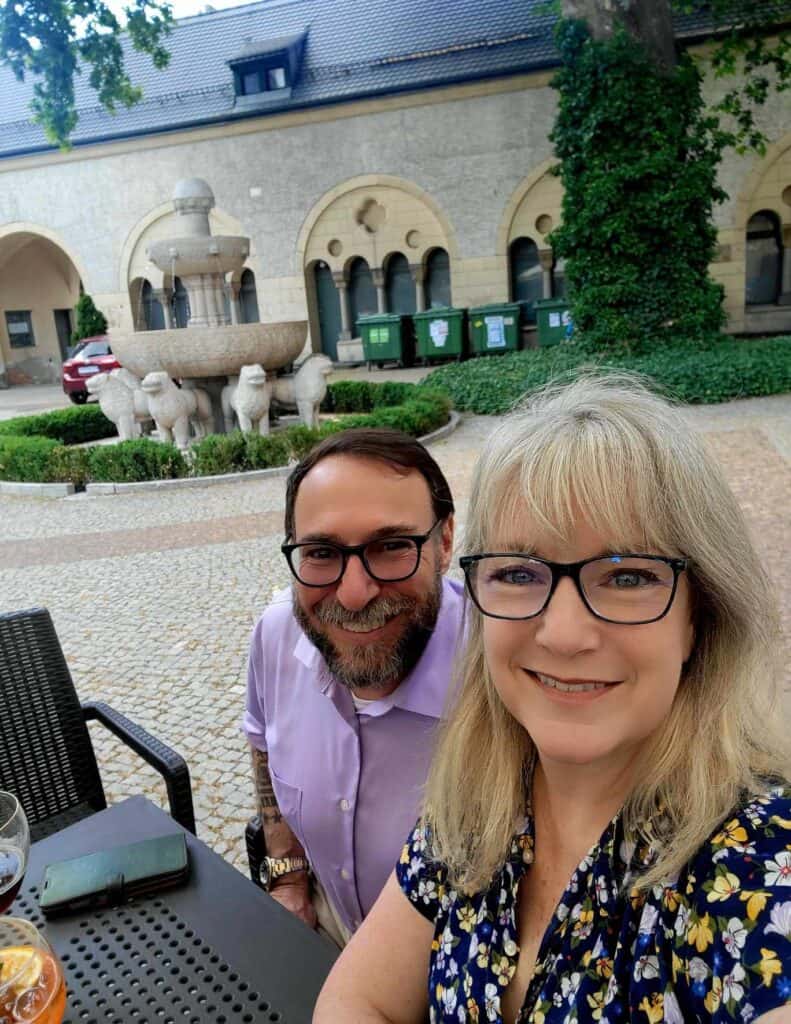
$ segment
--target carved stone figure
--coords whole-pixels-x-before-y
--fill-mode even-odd
[[[272,390],[272,385],[260,364],[242,366],[239,376],[230,377],[222,392],[221,401],[226,430],[233,430],[233,415],[235,411],[240,429],[244,431],[258,430],[261,435],[269,434],[269,412]]]
[[[327,355],[317,353],[310,356],[300,365],[293,376],[275,378],[272,382],[272,400],[278,404],[290,408],[296,408],[304,424],[309,427],[319,426],[319,407],[326,394],[327,388],[327,377],[332,371],[332,362]]]
[[[106,373],[99,374],[87,380],[86,385],[87,392],[98,396],[100,408],[105,416],[115,424],[119,437],[122,441],[139,437],[142,432],[142,424],[151,419],[146,396],[140,387],[140,382],[127,370],[122,368]]]
[[[206,392],[197,388],[178,388],[165,371],[156,371],[146,375],[141,386],[147,397],[149,410],[156,424],[160,439],[164,441],[174,440],[178,447],[184,448],[188,446],[191,424],[198,440],[206,435],[207,426],[212,422],[211,402]]]

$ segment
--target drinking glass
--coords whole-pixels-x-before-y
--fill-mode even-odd
[[[30,837],[27,819],[18,800],[12,793],[0,791],[0,914],[5,913],[13,902],[21,885],[27,865],[30,847]]]
[[[0,917],[0,1020],[7,1024],[61,1024],[65,1012],[66,990],[62,967],[57,957],[42,935],[30,922],[15,917]]]

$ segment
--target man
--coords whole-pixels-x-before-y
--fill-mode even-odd
[[[356,429],[335,434],[314,448],[293,471],[287,485],[284,552],[294,578],[291,596],[273,602],[256,625],[251,642],[244,727],[253,748],[254,775],[268,854],[265,867],[273,897],[313,927],[317,924],[342,946],[369,911],[393,867],[416,817],[431,755],[433,734],[444,707],[461,630],[462,586],[444,578],[452,554],[454,508],[449,486],[435,460],[419,442],[397,431]]]

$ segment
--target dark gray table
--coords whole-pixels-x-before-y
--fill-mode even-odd
[[[321,986],[338,952],[192,835],[186,832],[191,868],[188,883],[120,907],[91,911],[46,922],[38,908],[38,892],[48,863],[182,830],[172,818],[145,798],[135,796],[33,845],[24,885],[10,913],[32,920],[44,933],[63,961],[68,991],[65,1024],[257,1024],[261,1022],[308,1024]]]

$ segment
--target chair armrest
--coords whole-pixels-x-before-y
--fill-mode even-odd
[[[98,701],[87,701],[81,705],[85,721],[96,720],[100,722],[162,775],[166,784],[171,816],[188,831],[195,834],[195,822],[189,770],[185,760],[176,752],[151,734],[105,703]]]
[[[248,857],[250,876],[253,882],[260,887],[262,887],[260,871],[261,863],[267,852],[263,826],[260,816],[256,815],[248,821],[245,831],[245,839]]]

